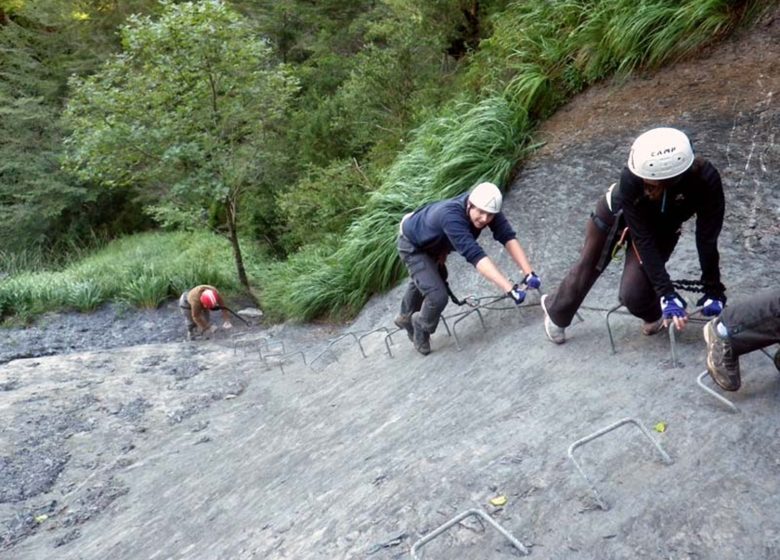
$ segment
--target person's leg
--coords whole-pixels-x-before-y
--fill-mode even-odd
[[[741,377],[739,356],[765,347],[780,342],[780,290],[772,289],[758,294],[748,299],[727,306],[721,314],[706,324],[704,328],[704,335],[707,345],[707,368],[713,380],[724,390],[735,391],[741,387]]]
[[[413,313],[420,310],[424,297],[422,293],[418,290],[414,280],[410,278],[403,296],[401,303],[401,308],[399,313],[394,320],[395,325],[406,330],[409,339],[413,341],[414,331],[411,318]],[[407,240],[402,236],[396,241],[400,258],[405,262],[404,255],[408,255],[415,252],[416,248]]]
[[[620,300],[633,315],[644,320],[642,332],[646,334],[654,334],[662,328],[662,311],[660,301],[641,263],[635,246],[630,244],[626,253],[626,260],[620,286]],[[668,262],[679,239],[679,230],[656,240],[658,251],[664,262]]]
[[[187,290],[179,297],[178,305],[184,321],[187,331],[187,340],[191,340],[197,327],[192,318],[191,309],[187,300],[188,292]]]
[[[556,291],[545,298],[545,310],[552,322],[560,328],[565,328],[570,325],[574,316],[593,285],[602,272],[597,267],[602,257],[608,232],[604,226],[610,227],[614,221],[614,217],[609,210],[603,196],[597,204],[595,214],[601,222],[601,228],[591,217],[586,224],[584,244],[578,261],[573,265],[564,278]],[[610,256],[606,262],[602,263],[605,268],[611,258]],[[611,245],[617,243],[618,239],[613,239]]]
[[[394,324],[398,327],[406,330],[408,338],[413,341],[414,331],[412,323],[412,314],[420,309],[422,305],[424,296],[418,289],[414,281],[410,280],[408,283],[407,288],[402,299],[400,313],[394,318]]]
[[[401,314],[410,317],[414,312],[419,311],[423,304],[424,296],[417,288],[416,282],[410,279],[403,297],[401,304]]]
[[[662,314],[660,302],[651,283],[640,262],[634,248],[630,245],[626,253],[624,268],[621,279],[619,295],[619,300],[628,310],[631,314],[644,320],[646,324],[654,324],[660,319]]]
[[[749,299],[726,306],[720,317],[720,321],[726,328],[731,345],[736,357],[762,348],[780,342],[780,289],[773,289],[757,294]]]
[[[419,311],[412,313],[413,341],[415,346],[421,353],[426,354],[430,352],[429,338],[431,334],[435,332],[441,315],[449,300],[445,282],[440,275],[437,262],[427,254],[418,250],[403,238],[399,238],[399,252],[408,269],[412,281],[417,290],[423,296]]]

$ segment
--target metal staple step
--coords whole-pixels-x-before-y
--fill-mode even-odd
[[[413,560],[419,560],[417,553],[419,549],[445,532],[450,528],[468,517],[473,516],[477,517],[485,521],[508,540],[522,555],[529,555],[528,549],[518,540],[481,509],[469,509],[459,514],[424,536],[414,543],[411,549],[411,556]]]
[[[593,493],[600,508],[605,511],[609,509],[608,504],[602,500],[594,485],[590,481],[579,464],[574,457],[573,453],[575,449],[614,430],[619,427],[626,424],[634,424],[648,440],[649,440],[659,453],[666,464],[672,464],[672,460],[659,444],[655,441],[643,424],[637,419],[626,417],[608,426],[578,440],[571,444],[568,449],[568,455],[580,474],[584,479]]]

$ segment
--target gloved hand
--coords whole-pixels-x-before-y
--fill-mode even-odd
[[[709,317],[718,316],[723,310],[725,303],[722,299],[705,294],[704,296],[697,301],[697,307],[701,307],[702,315]]]
[[[526,292],[522,290],[518,284],[515,284],[510,291],[507,292],[507,295],[513,300],[516,305],[521,305],[524,301],[526,296]]]
[[[676,317],[680,318],[684,318],[688,315],[685,310],[687,304],[684,299],[675,292],[671,292],[661,298],[661,304],[663,317],[665,320],[672,319]]]
[[[540,289],[541,285],[541,281],[539,277],[532,271],[524,277],[523,282],[528,289]]]
[[[231,329],[233,325],[228,321],[224,321],[223,325],[222,326],[223,329]]]

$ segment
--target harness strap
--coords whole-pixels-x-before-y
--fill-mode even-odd
[[[614,249],[620,242],[624,242],[629,229],[625,227],[621,209],[616,212],[613,216],[614,220],[610,225],[594,213],[591,213],[591,218],[598,229],[607,235],[602,250],[600,257],[597,263],[596,268],[599,272],[603,272],[610,260],[615,256],[616,252]],[[620,231],[622,234],[618,237]]]

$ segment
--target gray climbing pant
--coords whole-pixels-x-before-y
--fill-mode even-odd
[[[780,342],[780,289],[770,289],[744,300],[728,305],[721,314],[721,320],[728,330],[732,349],[737,356],[751,352]]]
[[[400,257],[408,269],[410,280],[401,303],[401,314],[405,317],[411,317],[412,313],[419,311],[418,320],[423,329],[430,333],[434,333],[438,325],[439,319],[449,300],[445,278],[442,277],[441,268],[437,260],[414,245],[405,236],[399,235],[397,242],[397,246]]]

